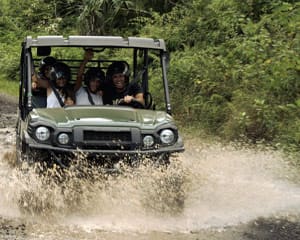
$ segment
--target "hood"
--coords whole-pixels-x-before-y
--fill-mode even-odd
[[[48,123],[57,127],[91,126],[124,126],[124,123],[126,126],[147,127],[152,127],[160,124],[174,122],[171,116],[165,112],[161,111],[146,110],[142,109],[137,109],[126,107],[104,106],[71,106],[73,107],[59,108],[38,108],[33,110],[30,114],[31,122],[39,122]]]

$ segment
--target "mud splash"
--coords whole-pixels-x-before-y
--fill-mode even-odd
[[[38,227],[47,226],[46,230],[50,232],[49,223],[57,228],[76,228],[88,233],[96,231],[131,232],[170,232],[187,233],[200,231],[209,228],[222,228],[248,222],[260,217],[278,216],[299,213],[300,199],[300,187],[291,181],[297,173],[281,153],[266,149],[226,146],[217,143],[213,144],[206,144],[196,140],[188,140],[186,152],[174,159],[168,169],[154,167],[146,164],[134,169],[122,167],[123,174],[108,176],[97,169],[89,169],[92,178],[78,178],[78,173],[75,168],[70,170],[67,178],[57,179],[57,173],[50,172],[44,177],[39,176],[32,168],[24,168],[20,171],[7,163],[7,159],[14,154],[0,155],[0,215],[18,219],[24,219],[31,224],[33,229],[38,221]]]

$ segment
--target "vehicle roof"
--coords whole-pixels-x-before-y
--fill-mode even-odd
[[[60,36],[38,36],[35,38],[28,36],[24,40],[26,48],[43,46],[71,47],[102,47],[139,48],[144,48],[161,50],[166,51],[165,43],[163,39],[159,39],[136,37],[128,37],[126,38],[118,36],[70,36],[66,37]]]

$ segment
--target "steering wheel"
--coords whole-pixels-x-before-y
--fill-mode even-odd
[[[141,103],[138,101],[134,99],[129,103],[125,102],[124,99],[120,99],[120,102],[119,100],[118,105],[123,106],[130,106],[134,108],[143,109],[146,107]]]
[[[144,97],[145,95],[145,109],[150,109],[152,106],[153,100],[152,96],[150,92],[145,92]]]

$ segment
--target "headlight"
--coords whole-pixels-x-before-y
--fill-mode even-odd
[[[144,136],[143,141],[143,143],[145,147],[149,147],[153,146],[154,142],[154,140],[153,136],[149,135],[145,135],[147,136]]]
[[[41,141],[45,141],[49,139],[50,135],[50,132],[48,128],[43,126],[41,126],[37,128],[35,132],[35,135],[37,139]]]
[[[161,142],[165,144],[170,144],[174,141],[175,137],[174,133],[173,131],[169,129],[164,129],[166,130],[161,131],[160,136]]]
[[[58,142],[63,145],[70,143],[69,142],[69,138],[68,134],[64,133],[62,133],[58,135]]]

